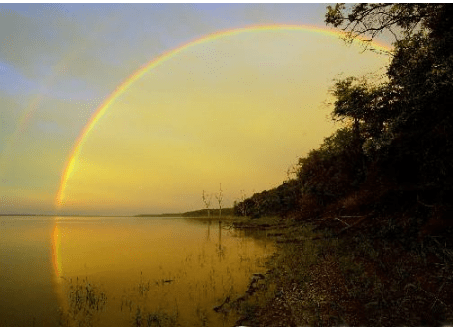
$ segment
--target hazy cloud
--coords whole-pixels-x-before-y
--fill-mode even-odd
[[[158,56],[211,33],[257,24],[312,24],[323,26],[325,4],[191,4],[0,4],[0,205],[23,212],[50,208],[59,185],[64,167],[78,137],[94,112],[117,87],[141,67]],[[165,61],[168,69],[154,85],[146,85],[146,78],[157,77],[161,66],[134,85],[135,91],[114,102],[128,111],[117,118],[116,127],[97,126],[97,131],[107,130],[99,141],[91,146],[97,156],[110,149],[120,165],[131,160],[134,155],[129,142],[144,147],[136,153],[137,162],[128,164],[125,169],[142,171],[135,179],[143,187],[135,199],[139,202],[131,208],[146,208],[150,196],[140,181],[144,179],[170,190],[168,197],[183,195],[190,205],[199,203],[199,188],[190,183],[182,188],[175,178],[171,167],[202,169],[216,188],[220,175],[227,191],[229,180],[232,191],[237,185],[234,173],[249,177],[250,167],[254,167],[253,180],[264,189],[276,184],[276,161],[289,163],[304,150],[291,147],[286,136],[300,129],[291,114],[284,130],[276,131],[276,122],[283,123],[276,110],[291,109],[295,112],[314,106],[306,101],[315,93],[304,85],[308,81],[318,86],[324,82],[298,80],[306,69],[316,70],[310,77],[320,76],[320,70],[328,70],[328,64],[314,64],[319,57],[314,52],[325,54],[329,44],[309,44],[314,59],[300,67],[308,52],[299,52],[292,66],[284,67],[271,58],[261,42],[245,37],[235,39],[236,59],[231,63],[231,45],[220,43],[216,46],[207,44],[193,52],[185,50],[184,57]],[[238,129],[241,125],[244,138],[212,162],[212,157],[223,142],[238,139],[230,136],[232,127]],[[165,183],[148,168],[166,154],[171,162],[157,169],[170,179]],[[113,169],[109,154],[99,164],[100,169],[108,168],[120,180],[127,180],[120,167]],[[274,87],[264,89],[261,85],[263,67],[269,74],[267,82],[281,85],[291,83],[278,93]],[[107,194],[116,193],[108,185],[119,185],[119,189],[135,191],[137,186],[107,181]],[[227,102],[238,113],[232,118],[230,109],[225,109],[225,118],[211,111],[215,107],[227,107]],[[307,147],[317,143],[321,138],[310,140],[314,133],[307,129],[303,139]],[[255,152],[258,165],[237,163]],[[195,125],[206,123],[197,132],[185,132],[189,122]],[[252,90],[259,90],[263,94],[255,101],[247,101]],[[292,41],[272,48],[284,53]],[[298,104],[302,93],[308,93],[303,107]],[[167,209],[175,200],[169,198],[161,203]],[[133,119],[136,114],[135,122],[128,132],[123,130]],[[173,147],[182,154],[168,153],[168,144]],[[204,139],[205,144],[195,149],[197,139]],[[338,54],[332,61],[349,61]],[[228,86],[238,89],[229,95],[225,91]],[[180,121],[169,119],[174,111]],[[158,125],[161,120],[168,120],[167,126]],[[273,99],[283,101],[272,107]],[[200,151],[205,159],[193,156]],[[181,163],[180,156],[185,155],[186,163]],[[73,189],[84,191],[83,184]],[[155,102],[158,98],[162,99],[159,108]],[[92,177],[99,177],[96,167]],[[231,76],[234,65],[238,73]],[[245,115],[250,117],[248,122],[242,121]],[[157,141],[162,150],[155,151]],[[252,110],[260,113],[251,117]],[[214,98],[215,88],[220,96]],[[257,62],[256,53],[262,54]],[[172,101],[174,106],[165,109]],[[88,199],[83,191],[80,196]]]

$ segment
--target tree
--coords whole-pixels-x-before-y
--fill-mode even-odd
[[[351,77],[336,82],[332,92],[335,98],[332,119],[343,122],[345,126],[326,139],[320,147],[299,160],[297,179],[288,181],[276,188],[256,194],[236,205],[236,211],[246,207],[249,215],[270,215],[290,211],[293,207],[322,210],[325,206],[360,190],[378,187],[382,192],[396,190],[399,196],[410,197],[416,204],[415,197],[429,197],[429,203],[444,202],[451,203],[448,197],[453,196],[453,98],[453,6],[448,4],[366,4],[329,6],[326,15],[326,23],[343,29],[347,34],[347,41],[358,37],[372,39],[387,30],[395,36],[394,48],[385,82],[372,84],[368,80]]]
[[[218,202],[219,206],[219,220],[221,217],[222,206],[223,196],[223,192],[221,186],[221,182],[220,184],[220,188],[219,193],[215,195],[216,198]]]
[[[350,41],[358,37],[368,37],[369,42],[378,35],[386,31],[390,32],[394,37],[396,42],[411,36],[416,32],[425,29],[429,29],[432,33],[437,34],[445,29],[451,22],[445,23],[445,19],[451,19],[449,13],[451,10],[447,4],[423,3],[401,3],[393,4],[371,3],[363,3],[350,6],[347,7],[344,3],[338,3],[333,7],[328,5],[325,21],[327,25],[332,25],[337,28],[339,27],[346,32],[346,39]]]
[[[349,126],[336,131],[333,135],[324,139],[323,143],[318,149],[310,151],[307,156],[299,160],[300,170],[298,176],[302,189],[303,194],[308,194],[314,196],[322,204],[327,204],[347,194],[358,186],[364,179],[363,173],[362,154],[357,154],[355,150],[350,147],[354,145],[354,138],[353,131]]]
[[[354,144],[360,144],[360,122],[368,119],[372,112],[371,109],[374,96],[369,86],[365,81],[360,81],[354,77],[350,77],[343,80],[340,80],[336,82],[333,94],[336,98],[335,105],[332,115],[334,119],[346,120],[347,118],[352,120],[353,135],[355,140]]]
[[[208,212],[208,217],[210,217],[210,210],[209,208],[211,203],[212,195],[213,194],[207,195],[206,195],[204,190],[203,189],[202,198]]]
[[[350,40],[360,36],[371,40],[384,31],[390,31],[395,37],[393,56],[387,72],[389,82],[374,90],[362,86],[353,80],[346,80],[337,85],[337,101],[334,115],[352,117],[360,127],[362,138],[368,134],[366,143],[375,147],[374,161],[378,161],[382,170],[391,169],[394,182],[421,190],[430,190],[440,197],[450,191],[453,184],[453,120],[451,95],[453,94],[453,8],[450,4],[416,3],[404,4],[365,4],[349,5],[339,4],[327,8],[326,23],[343,29]]]
[[[236,215],[247,216],[247,207],[245,203],[244,202],[246,199],[246,195],[243,189],[240,191],[241,195],[238,203],[235,200],[234,209]]]

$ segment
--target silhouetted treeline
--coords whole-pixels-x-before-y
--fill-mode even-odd
[[[264,191],[260,193],[256,193],[249,198],[241,202],[235,202],[233,209],[235,215],[248,216],[255,218],[263,216],[282,216],[295,209],[300,195],[300,190],[299,181],[295,180],[286,182],[279,186],[268,191]]]
[[[350,77],[336,82],[333,91],[335,100],[332,118],[346,125],[324,141],[322,145],[299,160],[297,178],[271,190],[259,193],[235,205],[235,214],[262,215],[273,215],[294,212],[308,216],[318,213],[333,205],[343,208],[364,206],[382,210],[417,206],[427,213],[439,207],[450,209],[453,183],[453,6],[449,4],[360,4],[347,8],[341,4],[327,9],[326,23],[344,29],[353,38],[359,35],[374,37],[377,32],[389,29],[402,31],[394,44],[394,48],[385,83],[372,83],[362,78]]]

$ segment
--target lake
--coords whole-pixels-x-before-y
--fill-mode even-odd
[[[140,217],[61,217],[39,216],[0,216],[0,326],[132,326],[136,325],[187,326],[231,326],[239,316],[216,313],[212,308],[222,303],[228,295],[233,299],[245,293],[252,274],[265,271],[264,260],[276,250],[273,244],[263,233],[254,234],[253,239],[240,230],[227,229],[214,218],[210,221],[204,219]]]

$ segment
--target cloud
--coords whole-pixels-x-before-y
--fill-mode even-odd
[[[68,156],[73,147],[76,140],[91,115],[93,107],[95,109],[100,101],[95,99],[87,102],[79,102],[59,100],[43,97],[37,110],[31,118],[21,126],[21,119],[25,110],[10,98],[2,98],[0,102],[4,107],[0,107],[1,124],[2,128],[0,136],[0,161],[2,168],[0,174],[0,180],[6,185],[31,188],[53,194],[58,188],[58,184]]]
[[[29,79],[23,75],[15,68],[7,63],[1,62],[0,60],[0,90],[5,92],[11,95],[21,95],[25,93],[36,93],[38,89],[38,85],[33,81]]]
[[[53,201],[53,197],[51,194],[44,192],[26,188],[9,187],[5,186],[0,183],[0,199],[1,213],[48,213],[54,211]]]
[[[335,55],[334,60],[319,62],[323,53],[331,57],[330,40],[321,45],[308,42],[299,53],[290,50],[293,39],[286,40],[275,32],[273,50],[293,57],[289,66],[278,61],[278,54],[271,55],[258,35],[247,35],[187,50],[154,69],[115,102],[125,108],[118,112],[108,112],[93,131],[106,133],[83,148],[86,157],[92,157],[84,178],[83,171],[73,178],[72,192],[84,200],[91,197],[83,192],[95,180],[103,180],[98,197],[109,196],[108,208],[125,208],[118,201],[127,196],[132,207],[145,209],[152,204],[154,191],[156,204],[163,211],[180,206],[181,195],[187,200],[186,208],[198,207],[200,189],[216,190],[220,181],[225,190],[238,191],[242,189],[265,189],[277,184],[284,174],[285,166],[321,141],[321,133],[315,134],[318,119],[309,114],[301,118],[299,113],[318,106],[308,101],[326,82],[325,74],[331,63],[348,63],[347,52]],[[255,24],[272,23],[310,24],[321,21],[324,5],[244,4],[88,4],[20,4],[0,5],[0,166],[0,189],[16,201],[15,206],[37,206],[49,197],[57,191],[65,163],[79,135],[93,113],[116,88],[142,66],[164,53],[211,33]],[[160,195],[145,183],[155,183],[165,194]],[[109,173],[97,175],[103,169],[108,169],[115,180],[109,182]],[[298,35],[295,40],[301,41],[304,36]],[[254,91],[262,91],[253,97]],[[94,188],[89,194],[96,195]]]
[[[168,50],[190,40],[191,36],[205,34],[207,28],[202,15],[190,5],[166,5],[162,6],[141,4],[137,5],[103,5],[95,6],[88,11],[84,5],[80,4],[69,6],[56,6],[28,5],[28,12],[18,10],[22,6],[15,6],[13,10],[0,10],[0,59],[9,67],[14,67],[17,77],[21,75],[24,87],[23,93],[32,93],[30,89],[39,87],[46,93],[50,93],[56,98],[92,98],[94,94],[106,96],[119,84],[146,63]],[[75,80],[79,80],[72,96],[65,87],[74,84]],[[79,89],[81,80],[85,81],[85,91]],[[8,91],[14,91],[12,86]],[[6,90],[5,85],[0,87]]]
[[[226,6],[182,4],[138,4],[134,5],[104,4],[87,7],[83,4],[43,5],[34,4],[12,6],[7,10],[0,10],[0,59],[14,67],[18,74],[27,80],[24,93],[29,89],[38,87],[57,98],[92,98],[94,94],[106,96],[118,85],[143,65],[159,55],[194,39],[219,30],[242,26],[244,22],[255,23],[276,23],[289,12],[298,12],[294,8],[281,5],[230,5]],[[55,90],[73,84],[76,79],[85,81],[85,91],[80,89],[81,84],[77,85],[73,95],[69,95],[68,91],[59,93]]]
[[[36,78],[39,73],[36,69],[35,64],[40,61],[44,61],[50,57],[45,55],[60,53],[63,49],[63,45],[56,41],[55,37],[60,33],[52,27],[48,20],[41,17],[26,17],[14,11],[6,11],[2,10],[0,13],[0,39],[2,47],[0,49],[0,56],[3,60],[12,64],[21,70],[23,75]]]
[[[209,4],[201,4],[197,6],[210,14],[211,18],[217,21],[217,26],[225,26],[224,28],[238,27],[246,25],[263,24],[275,24],[279,23],[288,24],[319,24],[323,19],[325,12],[325,4],[299,4],[295,3],[287,4],[273,4],[269,3],[263,4],[255,4],[219,4],[215,5]]]
[[[4,147],[7,139],[15,131],[16,125],[20,118],[21,111],[23,108],[15,99],[1,91],[0,92],[0,154]]]

